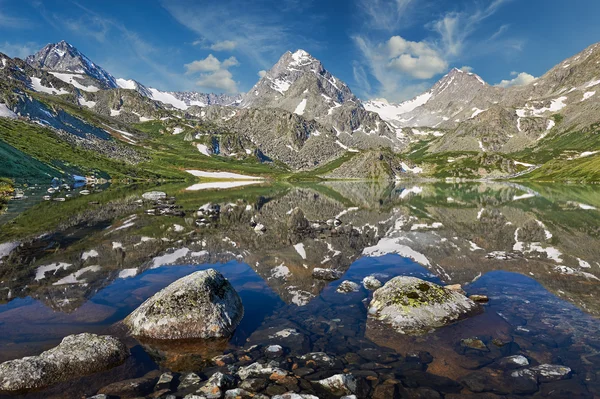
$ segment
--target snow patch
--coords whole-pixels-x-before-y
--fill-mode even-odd
[[[308,100],[304,99],[299,103],[294,111],[295,114],[302,115],[304,114],[305,106],[306,108],[307,101]]]
[[[299,243],[295,245],[294,246],[294,247],[296,251],[302,258],[302,259],[306,259],[306,253],[305,248],[303,243]]]

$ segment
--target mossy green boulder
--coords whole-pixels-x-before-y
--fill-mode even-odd
[[[460,293],[449,290],[436,284],[413,277],[399,276],[389,281],[382,287],[375,291],[369,306],[369,317],[379,320],[391,326],[400,333],[411,335],[421,335],[452,323],[481,311],[481,307]]]

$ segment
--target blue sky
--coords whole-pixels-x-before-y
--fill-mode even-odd
[[[285,51],[302,48],[321,60],[329,71],[344,81],[362,98],[384,97],[392,101],[406,99],[427,89],[452,67],[464,67],[478,74],[490,84],[510,84],[526,82],[544,73],[554,65],[600,40],[600,0],[574,0],[568,4],[563,0],[261,0],[229,0],[207,1],[175,0],[105,0],[90,1],[50,0],[0,0],[0,50],[10,56],[24,57],[51,42],[66,40],[115,76],[134,79],[162,90],[185,90],[223,92],[240,92],[249,90],[259,77],[259,72],[270,68]]]

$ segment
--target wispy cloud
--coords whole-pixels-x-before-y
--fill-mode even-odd
[[[471,9],[463,11],[453,11],[448,13],[441,18],[428,25],[438,33],[441,39],[442,47],[448,56],[457,56],[461,54],[467,41],[480,26],[482,22],[491,16],[503,5],[512,0],[494,0],[485,7],[477,6]]]
[[[414,0],[358,0],[358,8],[362,11],[361,16],[367,24],[369,28],[386,31],[392,31],[397,30],[400,25],[409,17],[409,13],[411,6],[415,3]]]
[[[202,4],[187,0],[163,0],[162,5],[176,20],[202,38],[200,42],[206,42],[205,46],[215,46],[214,51],[231,47],[231,43],[235,43],[235,50],[262,68],[269,68],[276,59],[287,50],[299,45],[311,41],[298,32],[305,29],[306,25],[301,29],[296,29],[302,21],[296,22],[283,19],[281,13],[294,11],[301,4],[294,0],[287,0],[282,3],[285,7],[283,9],[266,1],[254,3],[248,8],[246,3],[239,0],[224,0]]]
[[[17,17],[12,16],[0,10],[0,28],[26,29],[31,27],[31,23],[28,19]],[[2,5],[2,1],[0,1],[0,6]]]
[[[24,59],[29,55],[33,54],[39,50],[41,46],[39,44],[31,42],[23,43],[15,43],[5,42],[0,44],[0,52],[1,52],[13,58],[16,57]]]

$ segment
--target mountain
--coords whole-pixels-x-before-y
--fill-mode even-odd
[[[595,95],[595,87],[600,84],[600,44],[594,44],[578,54],[562,62],[533,82],[524,86],[504,88],[488,85],[476,74],[453,69],[426,92],[408,101],[398,104],[391,104],[384,100],[367,101],[364,108],[377,113],[394,128],[399,136],[408,138],[413,142],[430,139],[427,145],[428,152],[461,151],[494,152],[513,153],[528,147],[539,149],[549,140],[570,131],[584,129],[598,121],[598,99]]]
[[[479,110],[487,109],[498,94],[499,89],[488,85],[476,74],[454,68],[434,85],[430,90],[412,99],[399,104],[390,104],[385,101],[370,101],[365,104],[365,108],[377,113],[384,119],[398,128],[405,127],[413,127],[450,128],[461,122],[477,115]]]
[[[381,119],[378,115],[365,109],[360,101],[352,92],[348,86],[325,69],[321,62],[302,49],[292,53],[288,51],[278,61],[254,86],[249,92],[244,95],[240,105],[241,108],[278,108],[301,116],[307,120],[314,120],[325,126],[333,128],[343,146],[362,148],[378,146],[401,148],[403,144]]]
[[[172,106],[181,110],[185,110],[194,105],[202,107],[210,105],[217,105],[234,106],[239,104],[242,98],[242,94],[234,95],[207,93],[193,92],[167,92],[152,88],[147,87],[137,81],[118,78],[117,83],[120,88],[134,90],[146,97]]]
[[[95,64],[73,46],[63,40],[61,42],[53,44],[48,44],[37,53],[26,58],[26,62],[30,65],[36,68],[62,73],[56,76],[62,79],[68,79],[82,77],[81,74],[94,79],[105,89],[118,87],[116,80],[112,75],[99,66]],[[76,76],[69,76],[66,74],[73,74]]]

